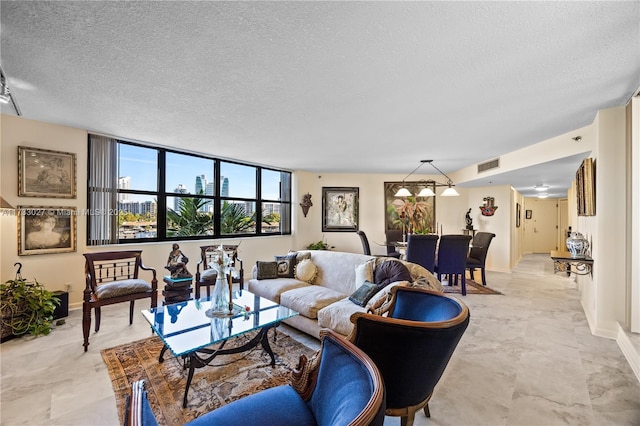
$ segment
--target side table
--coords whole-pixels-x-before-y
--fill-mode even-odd
[[[171,276],[164,276],[162,281],[166,284],[162,292],[164,298],[163,305],[171,304],[179,302],[191,300],[192,285],[193,277],[183,278],[171,278]]]

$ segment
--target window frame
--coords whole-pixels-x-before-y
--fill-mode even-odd
[[[118,199],[120,194],[139,195],[149,197],[156,200],[156,236],[151,238],[134,238],[120,239],[118,233],[119,227],[115,228],[116,236],[111,236],[115,242],[110,244],[135,244],[171,241],[225,239],[246,238],[280,235],[292,235],[291,221],[280,222],[279,232],[262,232],[262,203],[279,203],[283,208],[288,210],[287,214],[290,218],[292,213],[291,190],[292,171],[246,163],[236,160],[224,159],[203,153],[186,152],[175,149],[143,144],[118,138],[113,138],[113,143],[131,145],[155,151],[157,156],[157,187],[155,191],[130,189],[120,189],[118,183],[118,175],[113,183]],[[166,157],[168,153],[200,158],[213,161],[214,195],[198,194],[182,194],[171,192],[166,187]],[[187,198],[199,198],[209,200],[213,203],[212,219],[213,223],[213,233],[209,235],[167,236],[167,200],[174,197]],[[245,197],[222,196],[221,162],[233,164],[255,168],[255,198]],[[221,234],[221,214],[223,201],[240,202],[251,202],[255,204],[255,231],[229,234]],[[262,170],[274,171],[288,177],[288,193],[284,194],[283,182],[280,180],[280,200],[262,199]],[[87,220],[87,246],[103,245],[94,243],[90,240],[92,221]],[[90,209],[92,189],[87,184],[87,208]],[[117,148],[116,168],[120,161],[120,152]],[[91,133],[88,139],[89,148],[87,152],[91,153]],[[118,202],[118,214],[121,207]],[[87,167],[92,168],[89,161]]]

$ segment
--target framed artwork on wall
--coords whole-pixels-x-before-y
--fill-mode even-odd
[[[358,230],[359,187],[322,187],[322,206],[323,210],[322,229],[323,232],[354,232]]]
[[[596,212],[595,207],[595,169],[593,159],[589,158],[584,159],[576,173],[576,184],[577,210],[578,216],[595,216]]]
[[[532,210],[526,210],[525,217],[527,219],[532,219]]]
[[[435,220],[436,197],[417,197],[421,190],[427,187],[431,189],[435,192],[435,182],[429,181],[417,181],[413,182],[384,182],[385,222],[385,232],[399,230],[404,234],[409,232],[423,234],[437,232]],[[396,197],[395,195],[402,186],[406,188],[414,195],[409,197]]]
[[[76,252],[76,221],[77,211],[75,207],[51,207],[29,206],[18,206],[18,255],[33,255],[72,252]]]
[[[58,198],[76,198],[76,154],[42,149],[24,147],[18,146],[18,195],[25,197]]]
[[[521,223],[521,208],[520,203],[516,203],[516,227],[520,227]]]

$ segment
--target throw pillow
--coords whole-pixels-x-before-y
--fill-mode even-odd
[[[295,267],[296,253],[292,253],[282,256],[275,256],[275,260],[277,263],[277,271],[278,277],[293,278],[295,271]]]
[[[273,279],[278,278],[277,269],[277,262],[273,261],[256,261],[257,270],[257,274],[256,278],[259,280],[266,279]]]
[[[378,265],[374,274],[374,279],[375,283],[385,286],[396,281],[412,281],[410,273],[406,266],[398,260],[386,260]]]
[[[311,258],[311,253],[308,251],[303,251],[299,252],[292,252],[296,254],[296,264],[297,264],[303,260],[310,260]]]
[[[374,282],[373,267],[373,261],[368,261],[364,263],[355,267],[355,288],[358,289],[365,281]]]
[[[295,268],[295,277],[299,280],[304,281],[310,284],[313,284],[318,274],[318,270],[315,264],[309,259],[305,259],[299,262],[298,262]]]
[[[366,306],[368,301],[382,288],[377,284],[366,281],[349,297],[349,300],[358,305],[364,307]]]

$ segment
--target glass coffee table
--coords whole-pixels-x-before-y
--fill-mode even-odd
[[[163,363],[167,348],[176,358],[183,357],[183,369],[189,369],[183,400],[183,409],[187,404],[187,395],[195,369],[208,366],[216,356],[240,353],[250,350],[259,344],[271,356],[271,366],[275,367],[275,357],[269,343],[268,331],[280,325],[281,321],[299,314],[297,312],[244,290],[233,291],[234,315],[222,316],[206,315],[212,302],[206,297],[143,310],[142,314],[165,345],[159,354],[159,362]],[[225,348],[226,343],[232,338],[257,330],[257,334],[238,346]]]

